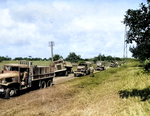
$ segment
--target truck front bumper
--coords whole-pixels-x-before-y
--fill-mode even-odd
[[[4,95],[6,93],[4,88],[0,88],[0,95]]]
[[[76,76],[82,75],[86,75],[86,73],[82,72],[74,72],[74,74],[78,75]]]

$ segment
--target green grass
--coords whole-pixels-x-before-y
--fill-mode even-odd
[[[55,89],[59,86],[59,92],[55,95],[54,93],[52,99],[51,95],[47,97],[47,101],[45,101],[43,105],[39,102],[36,102],[36,106],[32,106],[37,113],[44,113],[45,115],[64,116],[68,115],[68,116],[72,115],[73,116],[99,116],[103,115],[110,116],[138,116],[136,115],[143,116],[149,116],[150,114],[150,73],[145,72],[141,66],[142,64],[138,61],[134,60],[130,60],[126,65],[122,65],[121,67],[110,68],[107,70],[95,73],[94,77],[90,77],[90,75],[85,76],[76,78],[67,82],[58,85],[54,85]],[[45,111],[38,111],[36,108],[37,105],[39,109],[43,107],[51,107],[51,102],[49,104],[48,100],[53,101],[61,100],[61,102],[54,104],[52,104],[59,109],[55,109],[57,110],[53,112]],[[40,65],[43,62],[39,62]],[[51,87],[47,89],[51,89]],[[18,108],[18,110],[16,112],[20,110]]]

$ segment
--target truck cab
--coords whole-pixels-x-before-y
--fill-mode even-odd
[[[17,90],[20,90],[28,86],[30,86],[29,77],[29,69],[28,65],[16,64],[7,64],[3,66],[3,71],[0,75],[0,94],[5,94],[6,99],[8,96],[12,96],[16,94],[14,93],[17,93]]]
[[[95,69],[97,71],[101,71],[106,69],[106,62],[104,61],[97,61],[96,63],[97,65]]]
[[[54,73],[55,71],[55,77],[58,76],[68,76],[68,73],[69,75],[72,71],[72,66],[71,62],[66,61],[62,60],[56,60],[58,61],[54,61],[55,69]]]
[[[74,77],[83,75],[87,75],[90,74],[90,68],[92,64],[87,62],[81,61],[79,61],[78,64],[77,69],[74,73]]]

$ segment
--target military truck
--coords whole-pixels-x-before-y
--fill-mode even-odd
[[[90,74],[90,68],[92,64],[93,63],[89,63],[84,61],[79,61],[78,64],[77,69],[74,73],[74,77],[79,76],[87,75]]]
[[[42,66],[32,65],[32,62],[29,62],[21,61],[20,64],[7,64],[3,66],[3,72],[4,73],[0,74],[0,94],[3,95],[4,95],[4,97],[8,99],[9,97],[13,96],[19,92],[21,90],[33,87],[44,88],[45,88],[52,85],[53,81],[54,73],[54,66],[53,62],[50,66]]]
[[[111,61],[110,66],[111,67],[117,67],[118,66],[118,62],[114,61]]]
[[[68,76],[68,74],[72,73],[72,66],[71,62],[66,61],[62,60],[56,60],[58,61],[54,61],[55,69],[54,73],[55,71],[55,77],[58,76]]]
[[[97,61],[96,63],[97,65],[95,69],[97,71],[101,71],[106,69],[106,62],[104,61]]]

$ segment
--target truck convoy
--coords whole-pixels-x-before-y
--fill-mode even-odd
[[[53,81],[54,73],[54,63],[50,63],[52,64],[49,66],[42,66],[32,65],[32,62],[21,61],[20,64],[7,64],[3,66],[3,70],[1,74],[0,75],[0,94],[3,94],[6,99],[7,99],[12,96],[14,96],[18,91],[29,88],[33,87],[44,88],[45,88],[52,85]]]

